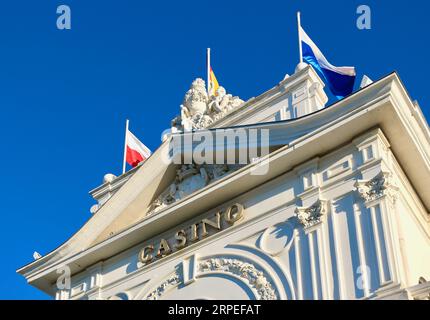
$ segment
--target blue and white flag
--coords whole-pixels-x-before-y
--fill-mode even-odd
[[[319,49],[306,33],[300,25],[300,34],[302,49],[302,56],[305,61],[311,65],[322,75],[329,87],[332,93],[340,99],[352,93],[356,76],[355,67],[336,67],[329,63],[322,53]]]

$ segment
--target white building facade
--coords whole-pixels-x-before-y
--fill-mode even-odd
[[[219,97],[206,97],[203,80],[196,80],[185,97],[180,116],[173,120],[171,132],[165,136],[162,144],[147,161],[119,177],[107,175],[102,185],[90,192],[98,202],[92,209],[93,215],[77,233],[57,249],[18,270],[30,284],[58,299],[253,299],[257,300],[346,299],[430,299],[430,170],[430,129],[417,103],[413,103],[396,73],[391,74],[328,107],[323,82],[310,66],[300,66],[294,74],[263,94],[246,102],[220,91]],[[245,145],[235,142],[228,144],[214,140],[213,158],[225,162],[204,163],[186,162],[187,155],[200,147],[193,142],[188,151],[185,141],[191,134],[194,142],[215,136],[220,128],[245,137],[248,156],[245,161],[228,162],[229,155],[238,155]],[[179,147],[174,141],[183,142]]]

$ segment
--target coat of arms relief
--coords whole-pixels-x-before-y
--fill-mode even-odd
[[[203,188],[213,182],[244,166],[245,165],[235,164],[230,165],[224,164],[211,164],[213,165],[205,164],[201,165],[191,164],[182,164],[176,171],[176,175],[174,181],[169,186],[169,187],[160,194],[151,205],[149,210],[150,214],[154,213],[195,192]]]

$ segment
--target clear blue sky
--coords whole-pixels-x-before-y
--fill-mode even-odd
[[[89,209],[94,202],[87,192],[100,184],[105,173],[119,174],[121,169],[125,119],[130,118],[132,131],[151,149],[156,149],[160,143],[160,135],[177,113],[184,94],[195,77],[205,77],[205,49],[212,47],[212,65],[220,83],[229,91],[246,99],[256,96],[277,84],[288,73],[292,73],[298,61],[297,31],[295,13],[301,9],[303,27],[334,65],[355,65],[360,82],[363,72],[375,80],[397,69],[413,99],[418,99],[428,119],[430,115],[428,80],[430,64],[425,61],[430,50],[428,38],[430,6],[423,0],[395,1],[366,0],[356,1],[258,1],[258,5],[248,1],[182,1],[80,0],[42,1],[25,0],[21,1],[2,1],[0,5],[0,135],[2,150],[0,195],[1,230],[0,299],[47,299],[46,295],[27,285],[24,279],[14,273],[17,268],[32,261],[33,250],[45,255],[68,239],[90,216]],[[356,7],[366,3],[372,8],[372,30],[361,31],[356,28]],[[70,5],[72,12],[72,30],[61,31],[56,28],[56,7],[61,4]]]

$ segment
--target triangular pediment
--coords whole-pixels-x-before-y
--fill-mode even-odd
[[[134,191],[135,199],[121,212],[117,216],[93,242],[90,246],[98,243],[128,228],[149,216],[153,216],[186,199],[190,199],[197,193],[221,181],[228,181],[229,176],[241,169],[251,164],[253,160],[249,156],[239,162],[239,153],[244,150],[239,150],[239,142],[231,146],[225,146],[226,151],[224,157],[216,159],[215,152],[212,161],[199,164],[192,161],[188,163],[174,163],[173,159],[178,155],[183,159],[186,147],[174,151],[175,155],[172,155],[166,163],[166,151],[171,153],[173,136],[170,141],[166,141],[158,151],[139,168],[136,172],[100,210],[97,214],[107,210],[117,202],[121,202],[120,198],[128,196]],[[271,146],[266,146],[264,155],[268,155],[287,144],[283,143]],[[261,155],[262,147],[255,144],[253,153]],[[229,152],[234,154],[237,161],[229,162],[227,154]],[[203,134],[207,135],[210,130],[203,130],[194,134],[198,135]],[[218,145],[214,145],[214,149],[225,149]],[[199,148],[199,144],[195,144],[190,148]],[[136,188],[140,189],[140,193],[136,194]],[[150,162],[155,156],[158,160]],[[176,136],[187,135],[185,134],[177,134]],[[258,128],[257,124],[254,129]]]

